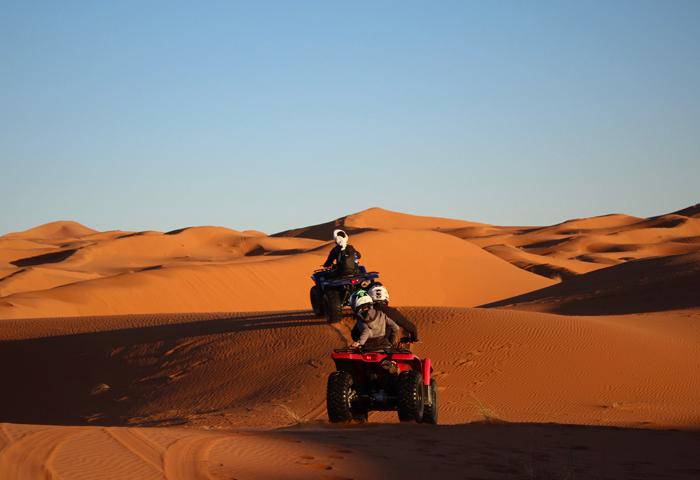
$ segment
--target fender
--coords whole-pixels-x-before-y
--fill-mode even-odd
[[[425,385],[430,387],[431,373],[433,369],[432,367],[430,358],[425,358],[422,362],[422,373],[424,384]]]

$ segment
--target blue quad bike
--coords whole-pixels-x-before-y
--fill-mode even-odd
[[[342,319],[342,311],[344,307],[349,305],[351,295],[358,290],[367,288],[379,276],[379,272],[367,272],[364,266],[358,266],[357,274],[335,278],[328,278],[333,269],[323,269],[317,270],[310,276],[315,284],[310,291],[310,301],[314,314],[320,317],[324,316],[329,323],[339,323]]]

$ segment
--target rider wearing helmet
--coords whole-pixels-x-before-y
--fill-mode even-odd
[[[332,278],[355,274],[357,270],[357,261],[361,258],[361,254],[353,246],[348,244],[348,236],[343,230],[337,229],[333,232],[333,237],[337,245],[330,251],[327,259],[322,267],[331,267],[336,262],[335,268],[331,273],[328,278]]]
[[[364,290],[360,290],[351,295],[351,305],[355,314],[356,326],[359,333],[358,338],[351,344],[351,348],[356,348],[361,346],[370,347],[375,347],[390,346],[396,343],[401,328],[392,320],[380,311],[374,308],[372,299]]]
[[[389,306],[389,294],[386,288],[379,282],[373,282],[367,291],[368,295],[373,299],[375,309],[383,313],[401,327],[409,334],[410,338],[413,342],[418,342],[418,334],[416,326],[395,308]]]

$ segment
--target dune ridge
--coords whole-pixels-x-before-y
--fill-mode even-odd
[[[473,243],[518,267],[547,277],[566,280],[575,276],[629,261],[661,256],[675,255],[700,251],[700,244],[694,240],[700,233],[700,206],[696,205],[674,213],[645,219],[619,214],[615,214],[592,218],[569,220],[553,226],[543,227],[497,227],[456,229],[449,233]]]

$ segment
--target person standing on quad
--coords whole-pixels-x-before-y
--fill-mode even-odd
[[[361,290],[352,294],[351,301],[351,305],[355,314],[355,319],[359,333],[359,337],[349,346],[352,348],[365,347],[372,348],[395,345],[400,331],[400,327],[383,313],[373,307],[373,302],[370,296],[365,291]]]
[[[333,237],[336,243],[336,245],[330,252],[326,261],[322,266],[327,268],[332,266],[336,262],[336,266],[332,271],[328,278],[336,278],[344,276],[353,275],[357,272],[357,263],[361,256],[360,252],[356,250],[353,246],[348,244],[348,235],[342,230],[337,229],[333,233]]]
[[[379,282],[373,282],[367,291],[368,294],[374,303],[373,305],[375,309],[385,314],[390,319],[406,331],[413,342],[418,342],[418,336],[417,327],[395,308],[388,305],[389,301],[389,294],[386,288]]]

